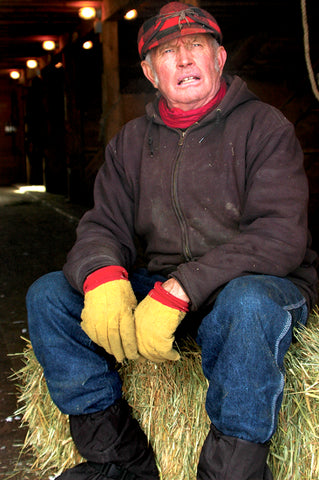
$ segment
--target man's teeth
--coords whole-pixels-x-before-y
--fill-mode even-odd
[[[191,76],[189,77],[187,77],[183,79],[179,82],[180,84],[185,83],[187,83],[193,81],[195,79],[197,79],[197,77]]]

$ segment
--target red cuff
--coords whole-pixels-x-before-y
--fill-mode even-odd
[[[86,293],[91,290],[99,286],[104,283],[106,283],[110,281],[123,279],[128,281],[128,274],[126,269],[120,266],[108,266],[99,269],[95,271],[87,277],[83,285],[83,289],[84,293]]]
[[[156,282],[154,288],[149,292],[149,296],[163,304],[167,306],[184,312],[188,312],[189,308],[188,307],[188,302],[180,299],[170,293],[163,288],[161,282]]]

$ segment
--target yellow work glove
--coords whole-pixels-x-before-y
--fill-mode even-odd
[[[123,267],[111,266],[100,269],[88,276],[84,284],[84,306],[81,316],[82,320],[81,327],[90,338],[97,344],[105,349],[109,354],[114,355],[117,361],[121,362],[126,358],[134,360],[139,358],[136,338],[134,317],[133,313],[137,303],[137,301],[128,278],[127,272]]]
[[[180,357],[179,353],[173,349],[174,333],[188,311],[188,303],[179,299],[168,292],[162,287],[160,282],[157,282],[154,287],[145,298],[137,307],[135,311],[135,319],[137,343],[139,353],[145,358],[158,363],[168,360],[177,361]]]

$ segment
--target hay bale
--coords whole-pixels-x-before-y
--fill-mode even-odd
[[[205,408],[205,400],[208,383],[203,374],[201,366],[201,355],[198,346],[194,343],[183,350],[180,362],[168,362],[161,364],[156,364],[149,362],[135,364],[131,363],[122,368],[123,388],[124,394],[128,402],[133,408],[134,415],[137,419],[146,433],[153,447],[162,479],[169,480],[195,479],[200,450],[208,432],[210,423]]]
[[[279,416],[278,429],[272,441],[269,463],[274,473],[274,478],[288,480],[319,480],[319,474],[319,309],[312,313],[307,327],[295,332],[298,342],[291,346],[285,357],[286,383],[282,407]]]
[[[146,433],[154,449],[162,480],[196,480],[196,468],[201,447],[209,428],[209,422],[204,406],[207,387],[207,381],[202,373],[200,351],[194,342],[183,351],[180,362],[169,362],[157,365],[151,362],[139,363],[129,362],[119,370],[123,380],[124,395],[133,409],[133,413]],[[301,479],[314,480],[319,478],[319,314],[317,310],[311,316],[308,326],[297,334],[298,343],[292,345],[285,359],[287,377],[282,409],[280,414],[278,430],[272,441],[269,463],[276,479],[285,480],[297,480]],[[23,356],[25,366],[14,375],[18,380],[18,386],[20,393],[18,400],[23,406],[15,413],[23,416],[23,424],[29,426],[23,450],[32,450],[35,460],[31,470],[38,473],[40,478],[57,475],[67,468],[83,460],[75,449],[69,433],[67,416],[61,414],[49,396],[41,367],[35,358],[31,345],[28,341]]]

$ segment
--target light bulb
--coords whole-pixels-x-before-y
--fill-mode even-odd
[[[27,60],[26,64],[29,69],[33,69],[37,68],[38,64],[38,62],[36,60],[30,59],[28,60]]]
[[[56,45],[54,41],[49,40],[42,42],[42,47],[44,50],[51,51],[55,49],[56,47]]]
[[[82,18],[87,20],[95,18],[96,14],[96,12],[95,8],[89,7],[84,7],[79,10],[79,16]]]
[[[135,19],[138,15],[138,13],[136,9],[131,9],[133,10],[129,10],[125,15],[124,18],[127,20],[131,20]]]
[[[11,71],[10,73],[10,77],[13,79],[17,79],[20,78],[20,72],[16,71]]]
[[[89,40],[89,41],[84,42],[82,46],[84,47],[82,48],[87,50],[93,48],[93,42]]]

